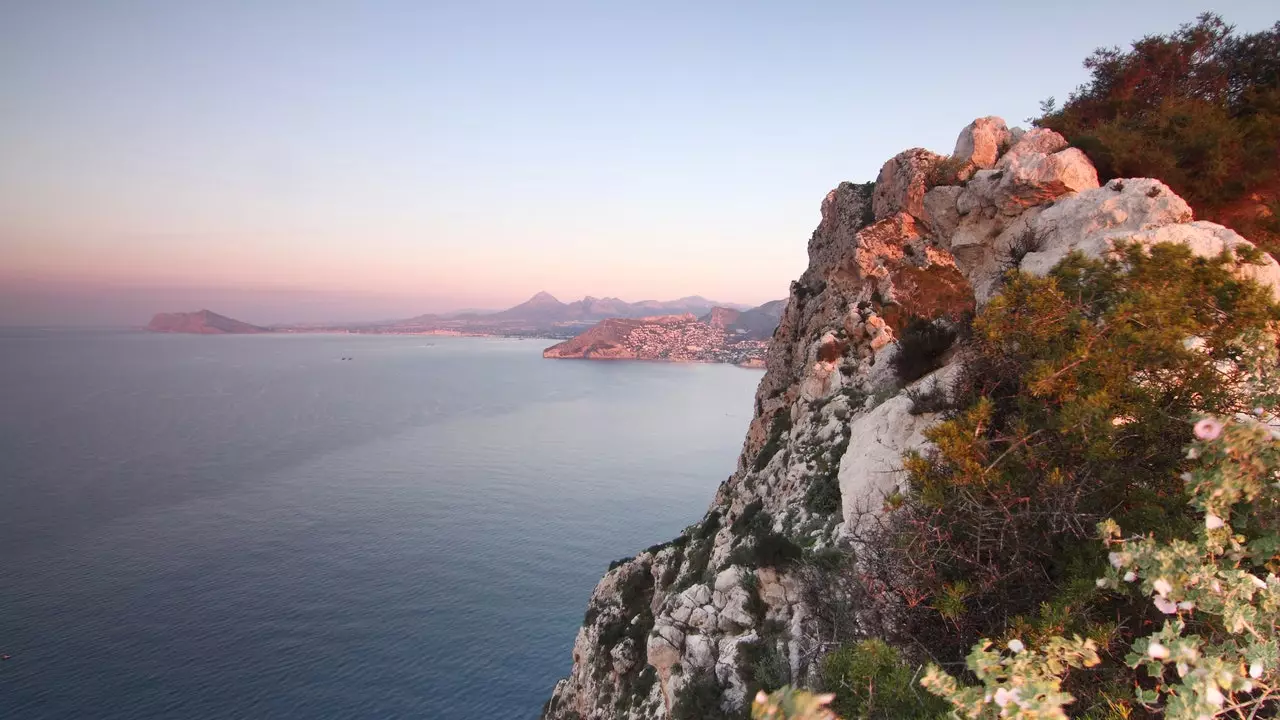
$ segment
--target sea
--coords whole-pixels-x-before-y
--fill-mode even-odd
[[[133,332],[0,329],[0,719],[392,718],[534,720],[558,679],[570,671],[572,645],[592,589],[611,561],[667,539],[698,519],[737,460],[761,372],[732,366],[545,360],[539,354],[548,341],[418,336],[334,335],[185,336]]]

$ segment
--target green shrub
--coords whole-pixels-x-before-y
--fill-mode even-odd
[[[721,709],[723,691],[713,675],[703,670],[699,670],[689,676],[676,694],[671,713],[672,720],[735,720],[732,716]]]
[[[915,718],[933,718],[944,714],[948,707],[947,703],[920,689],[916,681],[916,669],[904,662],[898,652],[880,640],[871,639],[841,648],[823,658],[821,669],[822,688],[836,696],[830,707],[844,720],[876,719],[909,720]]]
[[[771,425],[769,437],[757,456],[754,465],[756,471],[762,470],[776,454],[782,446],[782,436],[790,430],[792,426],[789,412],[785,408],[775,413]]]
[[[779,653],[776,640],[772,638],[761,638],[737,644],[737,664],[749,698],[761,691],[773,692],[790,682],[790,668],[785,657]]]
[[[1165,620],[1158,631],[1148,625],[1146,636],[1133,639],[1120,673],[1132,692],[1132,701],[1111,702],[1129,714],[1138,709],[1175,720],[1274,717],[1280,695],[1280,580],[1271,569],[1280,556],[1280,444],[1270,428],[1249,419],[1225,423],[1206,417],[1194,426],[1197,439],[1186,455],[1199,463],[1182,477],[1201,520],[1194,531],[1169,541],[1157,540],[1154,535],[1122,537],[1121,527],[1111,519],[1098,525],[1111,565],[1096,585],[1150,602]],[[934,666],[922,682],[928,689],[951,701],[958,717],[1065,718],[1064,706],[1077,702],[1062,682],[1071,667],[1079,672],[1102,663],[1093,640],[1055,636],[1031,648],[1016,638],[1007,643],[1007,653],[984,640],[970,653],[966,666],[982,685],[967,687]]]
[[[1091,584],[1105,561],[1093,540],[1092,527],[1110,515],[1126,528],[1167,538],[1186,531],[1194,522],[1179,475],[1188,463],[1182,450],[1195,414],[1247,412],[1255,405],[1239,388],[1250,381],[1274,387],[1276,370],[1267,328],[1280,317],[1267,292],[1234,276],[1231,258],[1196,258],[1183,246],[1161,245],[1150,249],[1122,248],[1122,257],[1104,262],[1069,256],[1045,279],[1015,274],[975,320],[956,390],[957,412],[925,433],[934,449],[905,459],[908,491],[892,499],[897,509],[871,536],[864,570],[877,596],[898,598],[900,615],[888,631],[899,641],[918,643],[944,662],[958,662],[981,637],[1001,637],[1010,619],[1043,637],[1077,632],[1103,646],[1133,634],[1135,622],[1117,623],[1116,617],[1141,617],[1141,609],[1123,597],[1098,597]],[[1106,678],[1079,691],[1099,703]]]

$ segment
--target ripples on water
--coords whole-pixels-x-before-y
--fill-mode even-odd
[[[537,341],[361,336],[157,336],[134,333],[0,333],[0,655],[0,718],[534,718],[556,679],[568,672],[572,643],[590,591],[609,561],[673,536],[698,518],[739,451],[759,373],[731,367],[542,360]]]

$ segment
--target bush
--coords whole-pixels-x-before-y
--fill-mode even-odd
[[[872,639],[838,649],[824,658],[821,667],[822,688],[836,696],[830,707],[844,720],[934,718],[948,710],[948,703],[921,690],[916,683],[916,669],[905,663],[898,652],[880,640]]]
[[[759,691],[772,692],[786,685],[790,680],[790,669],[786,660],[778,651],[775,638],[763,638],[740,643],[737,650],[737,661],[741,677],[747,689],[747,697],[752,697]]]
[[[1225,223],[1276,251],[1279,236],[1257,237],[1266,219],[1249,212],[1237,212],[1240,203],[1259,190],[1274,201],[1280,191],[1280,169],[1276,160],[1280,146],[1280,23],[1260,33],[1239,35],[1217,15],[1205,14],[1171,34],[1144,37],[1125,52],[1117,48],[1099,48],[1084,63],[1091,74],[1089,82],[1076,90],[1059,110],[1051,99],[1043,105],[1045,113],[1035,124],[1058,131],[1092,158],[1103,181],[1118,177],[1156,177],[1166,182],[1205,218]]]
[[[1187,455],[1200,463],[1183,476],[1194,507],[1203,515],[1194,532],[1166,542],[1149,535],[1122,539],[1121,527],[1111,519],[1099,525],[1111,566],[1096,585],[1148,600],[1165,619],[1161,629],[1133,641],[1123,663],[1134,702],[1145,710],[1178,720],[1195,720],[1219,717],[1274,717],[1280,694],[1280,578],[1267,569],[1280,559],[1280,486],[1274,481],[1280,473],[1280,443],[1269,428],[1250,420],[1224,423],[1204,418],[1196,426],[1196,438]],[[1033,649],[1016,639],[1009,642],[1007,653],[984,641],[974,648],[966,665],[983,685],[967,688],[935,666],[922,682],[932,691],[950,700],[959,717],[1066,718],[1063,707],[1076,701],[1061,682],[1068,669],[1097,667],[1101,660],[1091,639],[1054,637]]]
[[[772,421],[769,437],[757,456],[754,465],[756,471],[763,470],[782,446],[782,436],[790,430],[792,426],[790,415],[788,410],[784,409],[775,413]]]
[[[892,357],[891,364],[901,384],[905,385],[918,379],[940,367],[943,354],[952,346],[956,339],[956,332],[949,324],[942,320],[929,321],[919,317],[911,317],[900,335],[896,354]]]
[[[869,597],[896,598],[895,623],[885,631],[898,641],[925,647],[942,662],[958,662],[981,637],[1000,637],[1011,618],[1043,636],[1080,632],[1103,647],[1137,628],[1114,619],[1142,614],[1128,599],[1098,597],[1092,584],[1105,561],[1092,539],[1092,528],[1109,514],[1130,529],[1168,538],[1191,527],[1185,491],[1177,478],[1187,464],[1182,449],[1195,414],[1248,412],[1256,402],[1239,389],[1251,383],[1274,387],[1276,370],[1268,327],[1280,316],[1265,290],[1234,277],[1231,258],[1194,258],[1184,246],[1162,245],[1151,249],[1123,248],[1121,258],[1104,262],[1069,256],[1045,279],[1015,274],[975,321],[972,339],[964,349],[955,415],[926,432],[935,449],[906,458],[907,491],[892,500],[897,510],[861,533]]]
[[[673,720],[734,720],[731,715],[724,712],[721,708],[723,692],[713,675],[703,670],[698,670],[687,679],[676,694],[671,714]]]

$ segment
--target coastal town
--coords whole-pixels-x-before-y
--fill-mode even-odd
[[[701,321],[691,314],[633,319],[609,319],[577,337],[547,349],[543,356],[550,358],[659,360],[673,362],[702,362],[729,363],[752,367],[763,367],[769,341],[750,337],[745,331],[727,330],[715,324]]]

